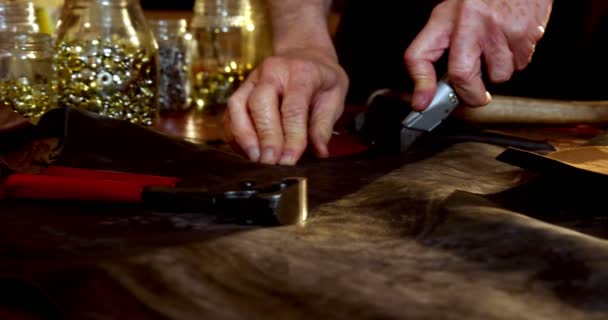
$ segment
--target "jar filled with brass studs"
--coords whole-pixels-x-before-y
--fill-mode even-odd
[[[56,107],[56,81],[53,69],[53,45],[51,35],[39,33],[22,33],[0,32],[0,106],[8,106],[35,124],[46,111]]]
[[[58,81],[57,85],[59,104],[68,107],[82,108],[110,118],[126,120],[139,125],[151,126],[158,117],[158,47],[145,19],[139,0],[67,0],[62,9],[55,33],[55,70]]]
[[[268,44],[260,41],[260,36],[265,29],[261,27],[262,19],[257,19],[264,13],[258,5],[259,1],[245,0],[196,0],[194,7],[194,15],[191,22],[191,32],[193,39],[193,72],[194,90],[193,94],[194,104],[197,109],[213,113],[222,111],[230,95],[235,91],[261,58],[265,55]]]

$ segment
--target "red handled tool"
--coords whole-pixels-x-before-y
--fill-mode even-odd
[[[247,182],[233,189],[221,192],[209,192],[205,187],[178,187],[179,178],[110,171],[51,166],[39,174],[14,173],[7,176],[3,185],[3,197],[9,199],[50,200],[141,204],[150,208],[175,212],[187,212],[213,215],[221,222],[267,225],[294,224],[302,224],[306,219],[308,210],[306,178],[300,177],[286,178],[277,183],[258,187],[252,182]]]
[[[85,169],[57,166],[50,166],[39,174],[32,174],[14,173],[9,175],[4,182],[4,194],[5,198],[24,199],[94,201],[137,203],[141,202],[141,195],[145,187],[153,186],[160,187],[175,187],[179,179],[174,177],[170,177],[100,170]]]

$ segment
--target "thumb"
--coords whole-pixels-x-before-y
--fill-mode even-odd
[[[440,59],[449,46],[454,23],[449,8],[445,8],[440,4],[433,12],[427,24],[411,43],[404,54],[404,59],[405,65],[414,83],[414,91],[412,97],[412,107],[416,110],[425,110],[431,102],[435,93],[437,80],[434,65],[435,62]]]

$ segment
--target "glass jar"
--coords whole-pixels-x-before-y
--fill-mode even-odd
[[[127,120],[133,123],[149,126],[153,124],[158,116],[158,49],[155,39],[149,29],[138,0],[68,0],[62,10],[55,34],[55,70],[58,80],[58,97],[60,105],[85,109],[111,118]]]
[[[188,25],[186,19],[157,19],[155,20],[149,20],[148,23],[156,39],[159,49],[159,63],[160,67],[159,90],[159,105],[160,111],[181,111],[186,110],[191,107],[191,93],[192,89],[191,72],[191,43],[192,37],[187,29]]]
[[[35,124],[46,111],[57,106],[56,101],[55,77],[53,70],[53,47],[51,35],[39,33],[22,34],[3,32],[0,35],[0,106],[9,106]]]
[[[222,110],[229,97],[245,78],[258,62],[267,52],[268,45],[258,41],[261,33],[266,29],[259,26],[265,19],[259,19],[265,12],[258,6],[253,6],[251,0],[196,0],[194,8],[194,14],[191,25],[191,31],[193,39],[193,58],[194,104],[200,110],[205,110],[215,113]]]
[[[20,0],[12,1],[0,1],[0,32],[31,33],[37,33],[40,31],[36,16],[36,10],[33,1]]]

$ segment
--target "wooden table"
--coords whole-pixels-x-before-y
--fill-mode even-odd
[[[223,113],[219,112],[214,114],[202,112],[195,109],[181,112],[168,112],[162,113],[160,119],[155,126],[156,129],[164,133],[196,143],[215,142],[227,141],[227,137],[223,124]]]

